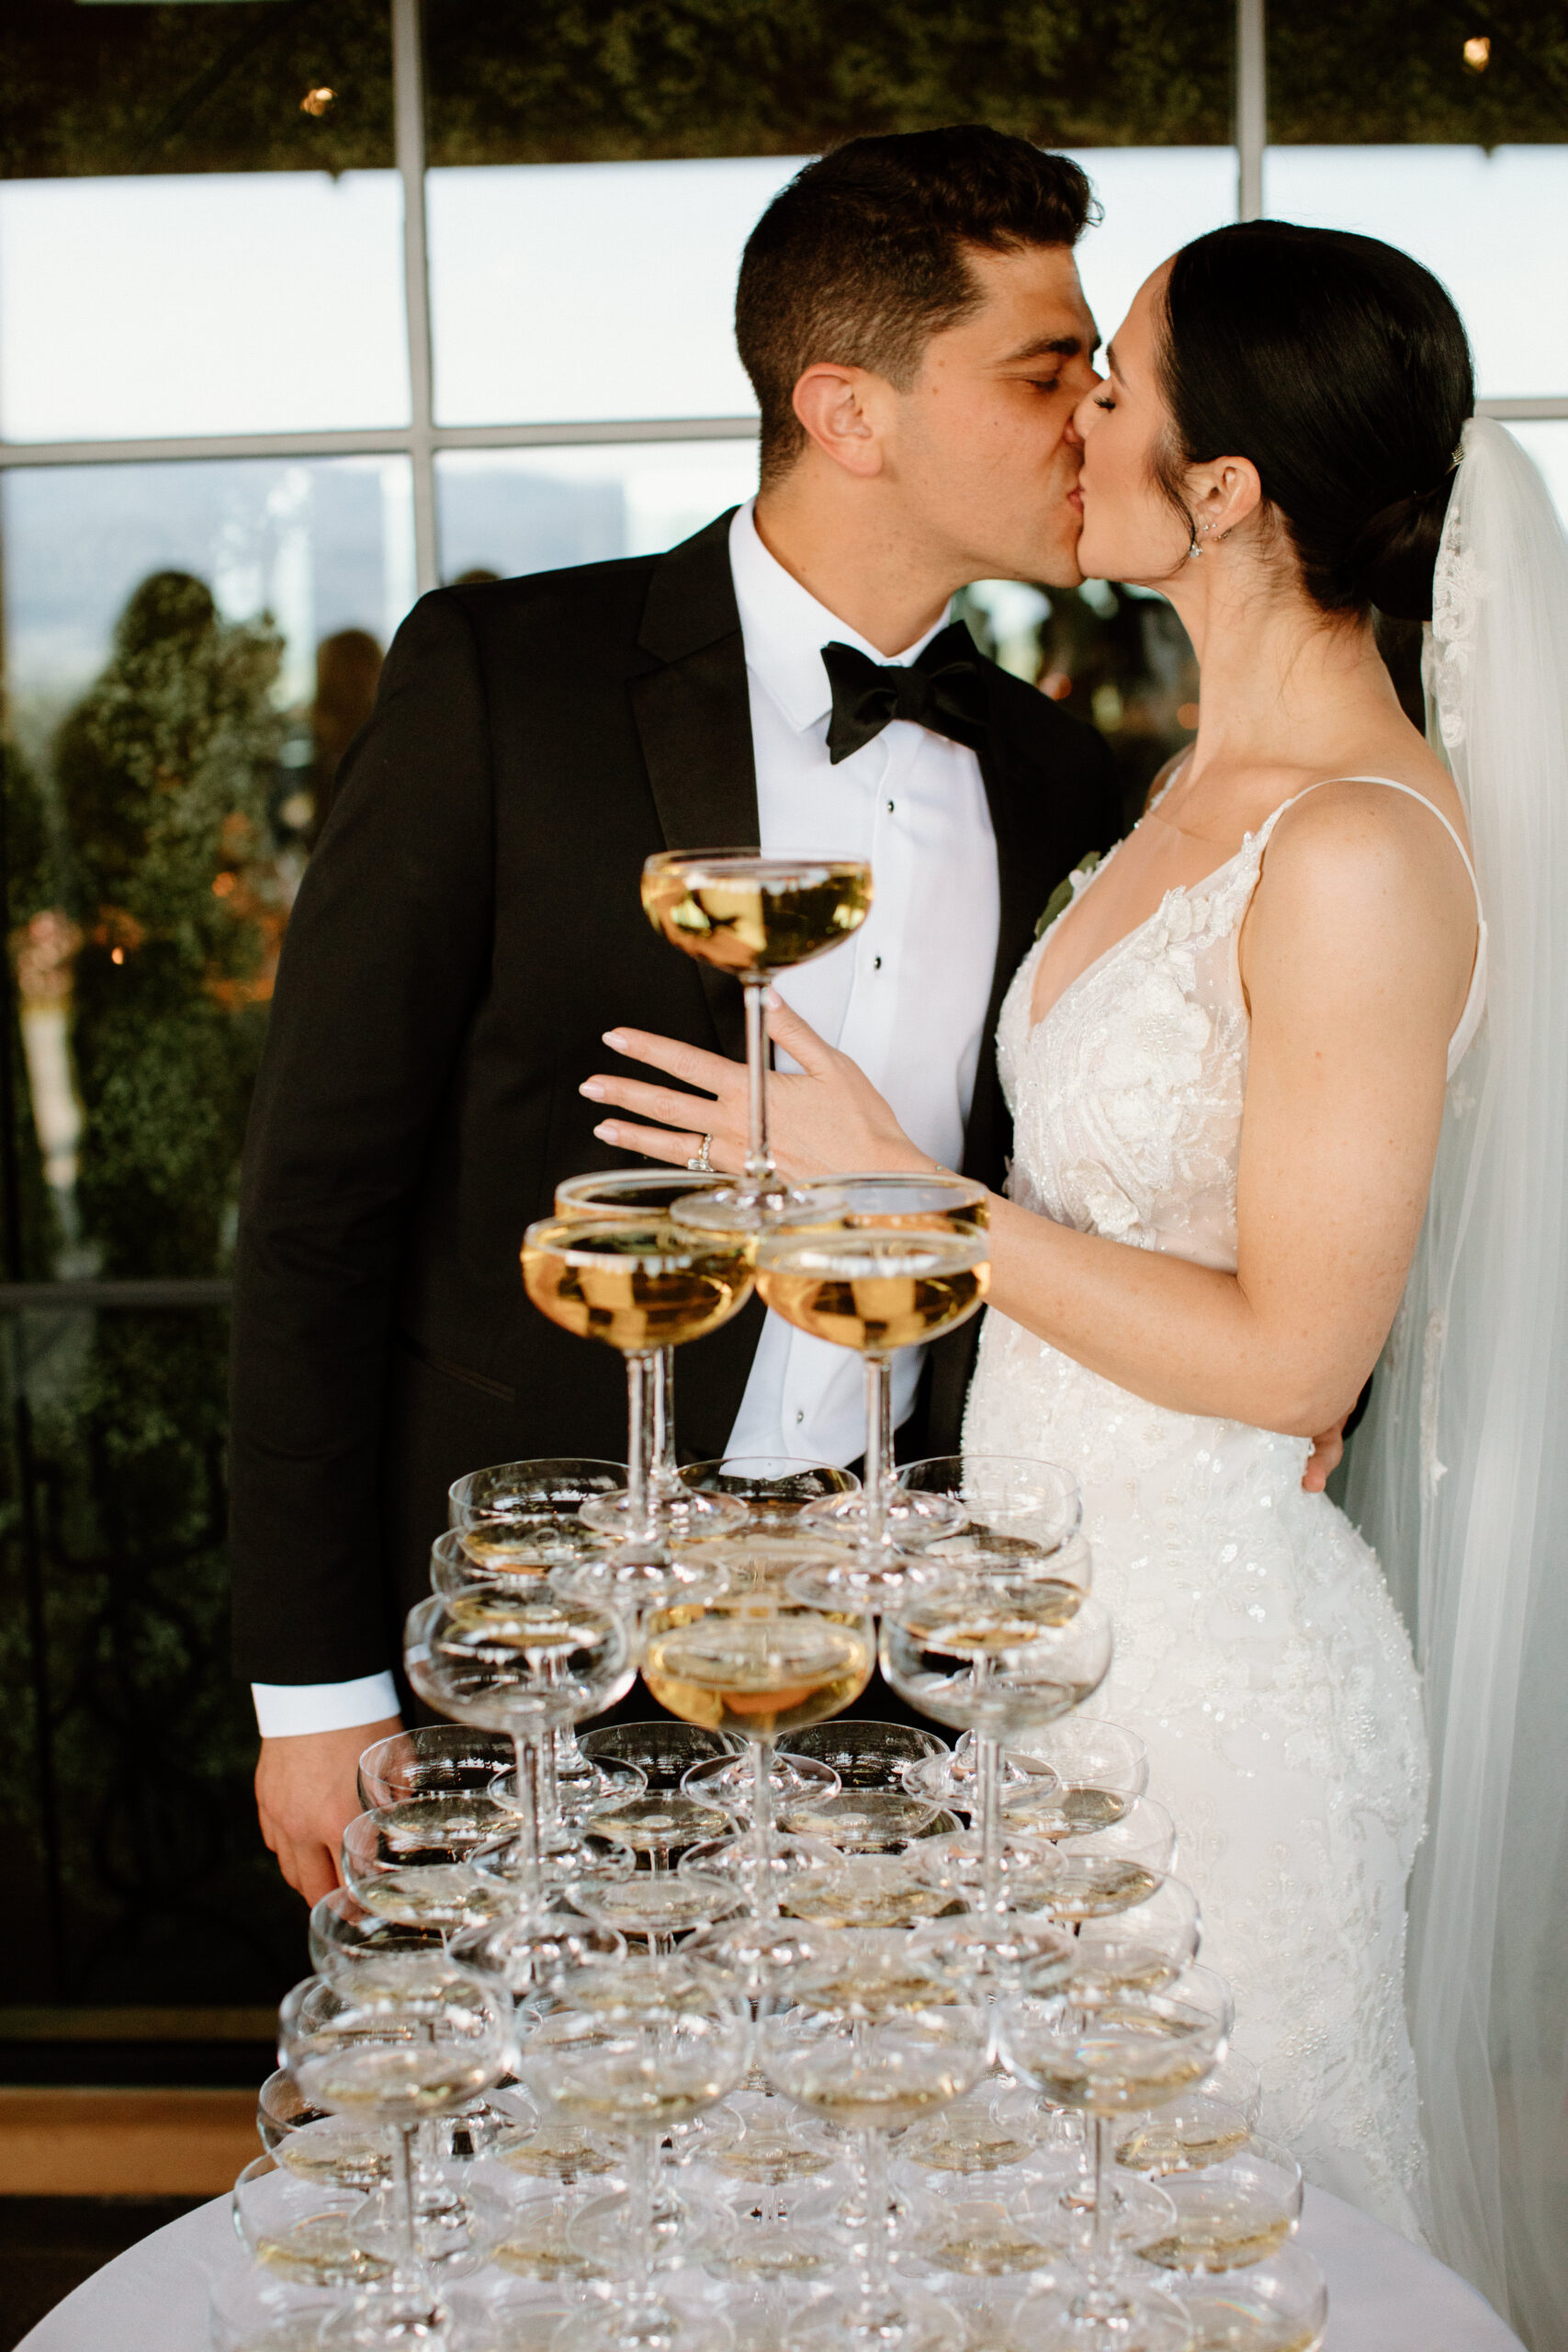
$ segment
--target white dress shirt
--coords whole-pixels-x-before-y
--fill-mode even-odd
[[[846,944],[778,978],[777,991],[818,1033],[857,1062],[921,1149],[949,1167],[958,1166],[987,1022],[999,927],[999,894],[994,833],[976,753],[913,722],[897,720],[835,768],[826,750],[831,693],[820,650],[836,639],[885,664],[889,659],[824,607],[762,545],[750,503],[736,513],[728,543],[746,661],[756,770],[761,847],[767,852],[818,850],[870,858],[874,887],[871,916]],[[730,1453],[787,1455],[846,1465],[864,1450],[863,1375],[859,1358],[768,1316],[729,1444]],[[910,1347],[894,1360],[895,1426],[912,1409],[923,1351]],[[946,622],[947,615],[896,660],[910,662]]]
[[[944,1165],[958,1166],[985,1034],[1000,920],[996,846],[978,760],[973,752],[916,724],[898,720],[835,768],[826,750],[831,695],[820,649],[837,639],[881,663],[889,659],[821,605],[763,547],[748,502],[730,526],[729,553],[742,632],[755,759],[761,847],[767,852],[823,851],[871,859],[874,898],[870,918],[845,945],[779,978],[778,993],[829,1043],[854,1058],[919,1147]],[[769,1314],[728,1449],[732,1453],[783,1455],[847,1464],[864,1450],[863,1375],[858,1356],[799,1332]],[[389,1672],[344,1684],[253,1685],[259,1727],[268,1736],[344,1728],[395,1713],[399,1705]],[[899,1426],[912,1409],[923,1350],[910,1347],[894,1360],[894,1419]],[[910,662],[945,623],[947,616],[896,660]]]

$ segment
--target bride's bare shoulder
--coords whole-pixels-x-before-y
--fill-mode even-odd
[[[1309,942],[1316,953],[1357,966],[1397,967],[1424,984],[1467,986],[1476,933],[1476,895],[1453,835],[1468,849],[1462,806],[1445,768],[1424,746],[1361,772],[1321,779],[1287,807],[1273,830],[1242,942],[1245,966],[1286,947],[1294,958]]]

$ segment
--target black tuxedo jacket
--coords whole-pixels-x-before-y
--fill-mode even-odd
[[[519,1279],[519,1238],[567,1175],[626,1160],[593,1138],[598,1112],[577,1090],[592,1069],[615,1067],[602,1033],[623,1022],[741,1056],[741,997],[735,982],[671,951],[643,917],[637,887],[644,857],[666,846],[757,845],[758,816],[745,665],[723,517],[671,553],[440,592],[423,599],[393,642],[373,718],[351,752],[288,933],[245,1150],[233,1325],[231,1514],[236,1670],[263,1682],[346,1680],[397,1661],[403,1612],[428,1589],[428,1545],[446,1524],[446,1486],[472,1466],[518,1457],[626,1455],[621,1358],[560,1331],[529,1306]],[[1001,913],[991,1019],[1052,888],[1085,852],[1106,847],[1118,829],[1111,764],[1099,736],[988,663],[989,732],[980,758],[999,858]],[[739,1407],[761,1320],[756,1306],[679,1358],[679,1436],[687,1459],[720,1454]],[[981,1057],[964,1167],[994,1185],[1003,1177],[1008,1120],[989,1050]],[[931,1449],[955,1450],[974,1330],[937,1351],[929,1399]]]

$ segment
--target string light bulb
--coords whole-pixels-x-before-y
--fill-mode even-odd
[[[315,118],[322,117],[334,101],[337,95],[333,89],[323,85],[309,89],[300,102],[300,110]]]
[[[1463,44],[1463,60],[1466,67],[1476,74],[1484,72],[1489,64],[1491,47],[1490,38],[1483,35],[1467,38]]]

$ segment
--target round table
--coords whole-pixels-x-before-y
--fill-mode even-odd
[[[1321,2263],[1329,2283],[1331,2312],[1325,2352],[1520,2352],[1519,2339],[1469,2285],[1426,2252],[1322,2190],[1308,2188],[1299,2243]],[[207,2300],[211,2278],[243,2265],[225,2196],[202,2206],[130,2248],[78,2288],[23,2339],[17,2352],[208,2352]]]

